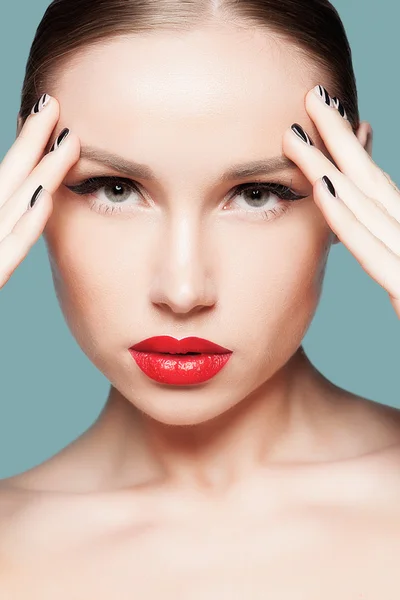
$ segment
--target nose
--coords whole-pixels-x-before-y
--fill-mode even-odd
[[[156,260],[150,292],[150,299],[153,304],[178,314],[186,314],[199,311],[216,303],[216,294],[211,271],[212,261],[211,250],[204,244],[202,235],[198,226],[182,218],[174,227],[170,227],[168,231],[163,237],[159,250],[159,254]]]

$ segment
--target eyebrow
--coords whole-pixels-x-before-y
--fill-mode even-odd
[[[156,180],[156,175],[149,166],[128,160],[122,157],[97,148],[87,146],[81,146],[80,158],[101,163],[126,174],[133,178],[137,178],[152,181]],[[284,155],[234,165],[224,172],[220,178],[223,183],[232,179],[243,178],[251,176],[264,175],[290,169],[298,169],[298,166]]]

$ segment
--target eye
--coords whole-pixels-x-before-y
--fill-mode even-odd
[[[236,200],[234,204],[242,207],[244,213],[255,213],[256,216],[266,219],[288,210],[290,206],[279,201],[285,200],[290,203],[307,197],[307,195],[301,195],[297,194],[290,188],[281,184],[270,182],[252,182],[250,183],[242,184],[234,188],[233,195],[234,198],[238,197],[242,199],[242,203]]]
[[[105,213],[126,211],[126,205],[133,205],[127,201],[132,199],[134,207],[139,202],[135,199],[135,194],[141,196],[138,186],[130,179],[113,176],[99,177],[89,178],[77,185],[66,185],[67,189],[79,195],[93,195],[94,201],[91,205],[94,210]],[[94,192],[103,191],[103,193],[94,196]],[[125,207],[118,206],[119,203]]]

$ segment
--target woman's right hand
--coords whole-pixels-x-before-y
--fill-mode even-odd
[[[21,263],[40,236],[53,210],[52,194],[58,189],[68,172],[80,157],[80,142],[78,137],[70,131],[66,137],[64,132],[62,143],[44,154],[59,120],[60,107],[58,101],[53,97],[47,96],[48,102],[42,109],[45,97],[43,95],[35,105],[36,111],[39,106],[41,111],[29,115],[15,141],[0,164],[0,288],[4,286],[16,268]],[[31,209],[30,202],[36,192],[37,200]],[[60,138],[61,130],[57,131],[56,141]],[[39,185],[43,188],[37,197]]]

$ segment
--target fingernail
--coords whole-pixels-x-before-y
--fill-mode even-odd
[[[311,146],[314,146],[314,144],[310,137],[308,135],[300,125],[296,123],[293,123],[291,127],[292,131],[304,142]]]
[[[336,191],[331,181],[327,176],[324,176],[323,175],[322,180],[325,186],[332,196],[337,197]]]
[[[28,208],[31,209],[34,205],[41,194],[43,190],[43,186],[39,185],[39,186],[35,191],[30,201]]]
[[[332,98],[332,103],[334,107],[338,110],[342,117],[348,120],[347,114],[343,105],[339,99],[335,97]]]
[[[44,93],[37,101],[33,107],[31,111],[31,114],[36,114],[40,112],[49,102],[51,98],[47,93]]]
[[[331,106],[331,99],[327,91],[323,86],[319,85],[318,85],[314,87],[314,91],[318,97],[322,99],[324,101],[326,105]]]
[[[68,128],[64,128],[56,139],[51,147],[49,152],[51,152],[57,149],[66,138],[68,135],[70,131]]]

